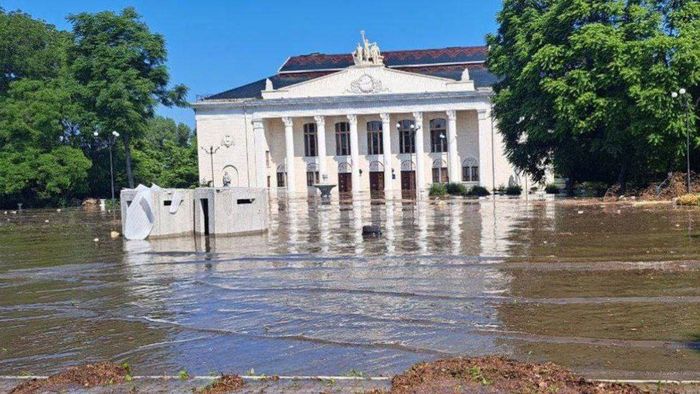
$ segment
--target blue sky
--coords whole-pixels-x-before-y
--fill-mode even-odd
[[[382,50],[433,48],[452,46],[482,45],[486,34],[497,29],[495,17],[501,6],[501,0],[463,0],[429,1],[406,0],[374,1],[295,0],[282,1],[206,0],[191,1],[123,0],[100,1],[96,0],[0,0],[0,5],[6,10],[20,9],[63,29],[71,28],[65,20],[67,14],[108,10],[118,11],[127,6],[134,6],[152,30],[165,36],[169,57],[168,63],[172,82],[183,83],[190,88],[189,100],[194,100],[196,96],[215,93],[272,75],[289,56],[314,52],[333,53],[350,53],[360,38],[359,31],[365,29],[369,39],[378,42]],[[191,109],[174,109],[160,108],[159,113],[190,125],[194,125],[194,115]]]

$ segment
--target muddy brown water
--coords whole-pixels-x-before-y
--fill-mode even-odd
[[[353,370],[373,375],[393,375],[420,361],[455,355],[501,354],[525,361],[554,361],[592,378],[700,379],[700,210],[668,206],[632,206],[590,202],[478,201],[455,201],[374,203],[359,200],[353,205],[274,201],[270,209],[271,229],[266,235],[223,238],[187,237],[163,240],[131,241],[109,239],[109,230],[120,227],[110,213],[77,209],[0,212],[0,374],[49,374],[80,363],[103,360],[128,361],[136,374],[175,374],[183,368],[196,375],[214,372],[317,375],[343,375]],[[365,224],[379,224],[385,233],[379,239],[363,239],[361,231]]]

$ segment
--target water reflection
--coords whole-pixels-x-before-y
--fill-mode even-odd
[[[105,233],[109,227],[98,214],[76,211],[63,214],[38,212],[0,226],[2,260],[0,264],[0,348],[0,373],[55,371],[66,365],[101,358],[130,361],[140,373],[174,372],[180,368],[203,374],[218,370],[240,372],[253,368],[258,372],[285,374],[342,374],[354,368],[374,374],[395,373],[417,361],[449,355],[502,353],[523,359],[556,361],[595,376],[688,377],[700,371],[700,357],[696,341],[700,319],[700,265],[692,225],[698,218],[697,211],[590,204],[580,206],[568,203],[458,200],[373,203],[369,201],[320,205],[315,202],[274,200],[270,208],[271,228],[268,234],[239,237],[192,237],[145,241],[105,241],[95,245],[89,237]],[[381,225],[384,235],[376,239],[362,238],[362,225]],[[36,253],[37,248],[54,249],[54,253]],[[40,224],[49,216],[52,226]]]

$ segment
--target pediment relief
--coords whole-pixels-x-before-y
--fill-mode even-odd
[[[439,92],[460,90],[474,91],[473,81],[459,81],[390,69],[383,66],[354,66],[341,71],[280,89],[262,91],[263,99],[322,97],[358,95],[389,94]]]

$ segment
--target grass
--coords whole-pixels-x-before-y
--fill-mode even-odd
[[[676,199],[676,205],[691,206],[695,206],[700,205],[700,195],[696,194],[686,194],[681,196]]]

